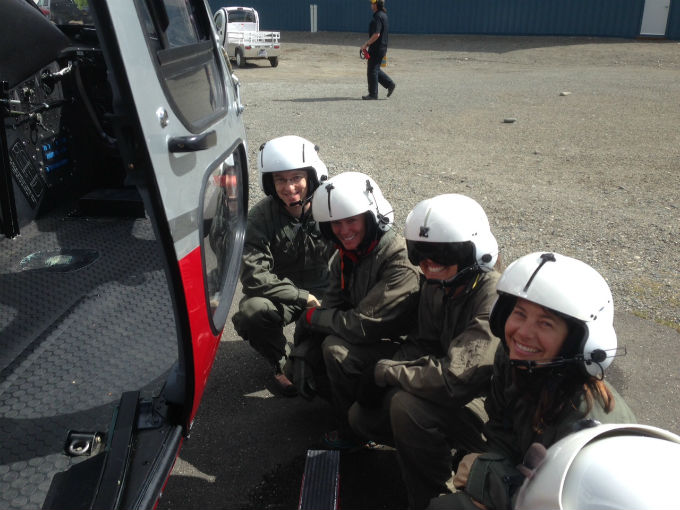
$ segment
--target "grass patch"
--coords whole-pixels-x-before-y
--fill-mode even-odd
[[[639,310],[632,310],[631,313],[636,316],[642,319],[647,320],[652,320],[656,323],[673,329],[680,333],[680,323],[672,320],[661,318],[652,318],[648,312]]]
[[[673,287],[659,281],[648,278],[637,278],[628,285],[630,294],[635,296],[647,305],[652,309],[657,310],[656,315],[647,310],[632,310],[633,314],[645,320],[652,320],[658,324],[668,327],[680,332],[680,322],[676,319],[672,319],[668,317],[673,308],[680,309],[680,293]],[[663,307],[658,306],[663,302]]]

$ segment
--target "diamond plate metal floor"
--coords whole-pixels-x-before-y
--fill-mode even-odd
[[[0,241],[0,447],[0,508],[20,509],[41,507],[54,474],[65,470],[83,458],[68,457],[62,452],[68,430],[107,431],[114,408],[123,391],[140,390],[144,396],[158,393],[168,371],[177,359],[177,342],[171,301],[162,265],[162,256],[148,219],[124,220],[69,218],[47,218],[24,230],[17,239]],[[98,255],[95,261],[76,270],[61,272],[58,264],[40,269],[22,263],[31,254],[61,252],[67,260],[69,250],[87,250]]]

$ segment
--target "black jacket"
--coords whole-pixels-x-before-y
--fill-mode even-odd
[[[373,17],[369,25],[369,32],[368,30],[369,39],[374,33],[379,33],[380,37],[369,47],[369,54],[377,54],[386,52],[388,44],[388,19],[387,14],[383,11],[376,11],[373,15]]]

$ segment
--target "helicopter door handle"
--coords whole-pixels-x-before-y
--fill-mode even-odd
[[[217,141],[216,131],[214,130],[199,135],[176,137],[170,138],[168,142],[168,150],[172,153],[193,152],[205,150],[216,145]]]

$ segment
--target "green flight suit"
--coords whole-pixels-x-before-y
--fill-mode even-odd
[[[513,507],[518,488],[524,479],[515,466],[522,464],[526,453],[532,443],[540,443],[547,448],[559,440],[578,429],[582,420],[595,420],[601,423],[636,423],[636,417],[623,399],[612,386],[604,382],[614,397],[614,409],[606,413],[601,401],[595,396],[590,412],[586,412],[587,406],[583,391],[578,391],[564,407],[556,418],[543,426],[540,433],[534,430],[533,419],[537,406],[536,398],[528,398],[519,391],[513,379],[513,371],[506,351],[501,344],[496,353],[491,389],[485,403],[489,419],[484,428],[488,451],[476,459],[472,465],[466,488],[462,491],[435,499],[430,504],[431,509],[464,509],[473,508],[470,497],[485,504],[489,509],[509,509]],[[547,378],[537,379],[539,385],[552,384]]]
[[[282,328],[296,319],[306,307],[309,293],[321,300],[328,283],[329,261],[335,249],[332,243],[323,238],[310,210],[301,219],[292,217],[278,199],[268,196],[259,202],[249,211],[240,276],[244,297],[239,304],[239,311],[232,318],[237,333],[246,340],[269,361],[282,367],[287,355],[287,342]]]
[[[474,450],[483,447],[482,429],[486,417],[481,388],[488,386],[491,377],[494,354],[500,341],[491,333],[488,321],[490,311],[496,298],[496,284],[500,276],[498,272],[480,273],[469,285],[468,292],[457,297],[449,297],[450,289],[425,281],[421,287],[418,318],[418,334],[410,337],[391,359],[379,360],[374,371],[375,382],[378,386],[391,388],[378,409],[370,409],[355,403],[350,410],[350,425],[361,436],[395,446],[409,498],[409,507],[423,509],[432,497],[449,491],[452,486],[452,449]]]

